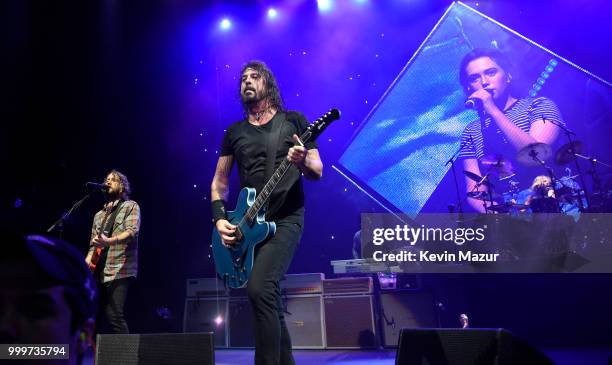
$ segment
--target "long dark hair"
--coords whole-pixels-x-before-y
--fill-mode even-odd
[[[274,108],[278,111],[283,111],[285,110],[283,101],[275,77],[265,63],[256,60],[252,60],[245,64],[241,69],[240,76],[249,68],[258,72],[263,78],[265,83],[266,91],[265,97],[269,98],[270,107]],[[240,98],[243,109],[246,115],[248,115],[248,104],[243,102],[241,97]],[[241,76],[239,82],[239,97],[240,93]]]

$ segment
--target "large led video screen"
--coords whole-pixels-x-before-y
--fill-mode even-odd
[[[496,21],[461,3],[454,3],[446,12],[383,96],[358,128],[338,162],[340,171],[388,209],[413,215],[423,212],[445,212],[460,205],[467,211],[466,183],[461,158],[455,160],[456,187],[449,160],[459,149],[462,134],[469,124],[479,119],[477,112],[464,106],[466,95],[459,81],[459,65],[464,55],[476,48],[493,48],[504,54],[513,66],[513,88],[521,98],[547,97],[557,105],[565,127],[571,133],[570,138],[581,143],[579,167],[575,161],[560,163],[554,157],[569,140],[566,132],[561,130],[551,148],[551,156],[545,163],[553,169],[556,176],[584,186],[590,194],[609,190],[609,169],[603,165],[595,164],[596,176],[592,174],[593,165],[585,157],[592,157],[604,162],[612,161],[612,149],[607,141],[612,131],[612,89],[611,84],[564,58],[530,40]],[[534,177],[548,174],[543,166],[531,167]],[[576,177],[580,166],[584,176]],[[517,155],[504,157],[513,159]]]

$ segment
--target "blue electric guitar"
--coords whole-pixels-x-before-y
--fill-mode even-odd
[[[228,248],[224,246],[216,227],[213,228],[212,239],[212,248],[217,274],[229,288],[240,288],[245,286],[250,276],[254,260],[254,253],[256,246],[275,234],[276,226],[274,222],[266,222],[262,208],[276,187],[292,164],[285,158],[258,195],[256,189],[247,187],[242,189],[239,194],[235,210],[227,212],[228,221],[236,227],[235,235],[236,243],[234,247]],[[301,142],[305,143],[316,139],[331,122],[339,119],[340,113],[336,108],[331,110],[311,124],[300,137]]]

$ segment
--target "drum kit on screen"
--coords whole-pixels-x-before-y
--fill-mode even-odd
[[[601,182],[601,174],[597,168],[612,169],[612,165],[600,161],[594,157],[583,155],[583,144],[579,141],[570,141],[553,153],[552,148],[546,143],[532,143],[520,150],[516,156],[516,161],[525,167],[542,167],[542,174],[535,177],[530,188],[521,190],[519,182],[515,180],[515,168],[509,160],[498,154],[486,156],[480,160],[481,165],[485,167],[485,175],[481,176],[469,171],[464,171],[465,175],[476,183],[472,191],[468,193],[468,197],[482,201],[486,213],[507,213],[511,214],[534,213],[564,213],[577,218],[581,212],[612,212],[612,188],[609,183],[604,187]],[[574,161],[578,173],[574,175],[569,167],[564,168],[567,174],[561,177],[555,176],[553,170],[546,162],[551,159],[559,166],[567,165]],[[586,180],[579,163],[579,159],[590,161],[590,168],[586,173],[592,182],[592,192],[588,193],[584,187]],[[497,187],[492,183],[496,180],[502,188]]]

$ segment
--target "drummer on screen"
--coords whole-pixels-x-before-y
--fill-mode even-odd
[[[468,99],[465,106],[472,107],[478,111],[480,118],[469,124],[462,133],[461,140],[462,149],[459,156],[463,161],[463,167],[466,172],[466,191],[469,196],[475,196],[474,191],[488,191],[488,181],[501,169],[491,168],[491,164],[484,156],[504,156],[506,160],[515,156],[526,147],[536,143],[552,145],[559,135],[559,128],[553,122],[564,124],[561,114],[553,101],[544,97],[520,97],[513,88],[511,67],[507,59],[496,49],[475,49],[464,56],[460,66],[460,80]],[[479,199],[468,197],[469,204],[478,212],[484,212],[489,203]],[[534,175],[525,182],[521,172],[522,167],[514,163],[517,180],[527,189]],[[484,181],[476,181],[474,176],[485,177]],[[483,158],[488,163],[483,165]]]

